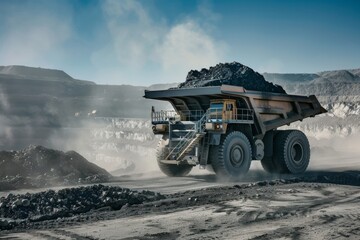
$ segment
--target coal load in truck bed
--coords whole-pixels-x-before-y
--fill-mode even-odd
[[[280,86],[266,81],[262,75],[250,68],[237,62],[233,62],[231,63],[220,63],[215,66],[208,69],[203,68],[201,71],[191,70],[188,74],[184,83],[179,84],[178,88],[191,88],[211,86],[219,86],[223,84],[229,85],[240,86],[244,87],[247,90],[278,93],[286,93],[284,89]]]
[[[78,183],[82,183],[103,182],[108,181],[111,176],[107,171],[92,163],[74,151],[64,152],[47,148],[40,146],[34,146],[32,145],[27,148],[17,151],[0,151],[0,190],[34,187],[44,187],[58,185],[66,185]]]

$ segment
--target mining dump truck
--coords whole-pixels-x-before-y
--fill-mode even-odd
[[[327,112],[320,104],[315,96],[301,96],[266,92],[248,91],[242,87],[226,85],[217,86],[181,89],[175,89],[152,91],[145,91],[145,98],[166,101],[170,102],[175,110],[164,111],[156,111],[152,106],[151,117],[153,133],[163,135],[157,150],[157,162],[162,172],[169,176],[186,176],[194,166],[199,165],[203,169],[210,164],[217,175],[225,177],[238,177],[248,172],[252,160],[260,160],[263,167],[269,173],[289,173],[296,174],[304,172],[309,164],[310,156],[310,148],[308,140],[304,133],[298,130],[277,130],[282,126]]]

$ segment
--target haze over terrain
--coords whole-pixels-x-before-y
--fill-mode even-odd
[[[63,71],[21,66],[2,66],[0,70],[0,108],[1,114],[0,121],[3,127],[0,132],[0,147],[4,150],[16,150],[24,148],[31,144],[68,151],[73,150],[77,151],[91,161],[108,170],[120,174],[131,171],[158,170],[155,161],[155,150],[158,140],[152,133],[150,120],[150,108],[155,105],[157,110],[172,108],[167,102],[146,100],[142,97],[145,89],[167,89],[178,84],[162,84],[145,87],[126,85],[102,85],[87,81],[74,79]],[[298,128],[304,131],[313,143],[315,156],[318,152],[327,152],[326,147],[342,152],[357,152],[356,146],[360,130],[360,69],[352,69],[303,74],[291,74],[263,73],[266,80],[283,86],[287,93],[292,94],[308,95],[315,94],[323,105],[329,112],[325,114],[293,124],[289,128]]]
[[[261,0],[222,1],[218,0],[35,0],[0,0],[0,239],[257,239],[360,239],[360,54],[360,0],[267,1]],[[153,134],[150,113],[152,105],[156,111],[172,109],[170,103],[143,99],[146,90],[220,85],[224,84],[243,85],[248,90],[305,95],[314,94],[328,112],[281,128],[302,130],[309,138],[311,149],[310,164],[306,172],[297,174],[268,173],[259,161],[252,161],[250,171],[231,181],[223,181],[210,165],[205,170],[194,167],[187,177],[167,177],[159,169],[156,158],[156,150],[160,136]],[[285,168],[278,143],[289,144],[288,131],[275,136],[274,154],[275,168]],[[294,143],[291,154],[295,161],[297,150]],[[221,160],[223,151],[219,151],[217,160]]]

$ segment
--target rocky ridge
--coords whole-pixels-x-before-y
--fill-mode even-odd
[[[56,81],[74,83],[87,85],[88,84],[93,85],[96,84],[90,81],[78,80],[73,78],[62,70],[53,69],[39,68],[17,65],[12,65],[8,66],[0,66],[0,77],[14,77],[18,79],[40,80],[47,81]]]

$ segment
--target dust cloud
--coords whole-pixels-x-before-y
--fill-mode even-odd
[[[353,134],[345,137],[341,136],[333,135],[332,138],[320,139],[309,138],[310,143],[312,148],[310,165],[308,169],[326,170],[328,169],[337,171],[348,170],[360,170],[360,148],[358,147],[360,143],[360,134]]]
[[[90,82],[73,79],[63,71],[58,70],[35,68],[19,66],[0,67],[0,122],[1,126],[0,133],[0,150],[20,150],[32,145],[39,145],[49,148],[65,151],[75,150],[89,160],[115,175],[120,175],[158,170],[155,159],[156,147],[158,141],[157,137],[152,134],[149,114],[152,102],[145,101],[142,96],[146,87],[96,85]],[[166,104],[160,104],[159,107],[166,107]],[[155,88],[164,86],[152,86]]]

